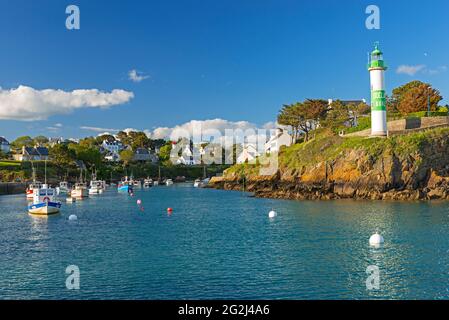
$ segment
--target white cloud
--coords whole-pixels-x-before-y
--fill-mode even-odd
[[[430,68],[425,70],[425,72],[431,75],[436,75],[447,71],[448,67],[443,65],[444,66],[440,66],[434,69],[430,69]]]
[[[127,128],[122,130],[120,130],[128,134],[131,132],[139,132],[140,130],[132,128]]]
[[[132,71],[131,69],[128,73],[129,80],[130,80],[137,83],[149,78],[149,76],[141,73],[134,69]]]
[[[107,132],[117,132],[121,130],[117,129],[105,128],[100,127],[82,126],[81,125],[80,129],[89,131],[98,132],[102,132],[100,133]]]
[[[21,86],[15,89],[5,90],[0,87],[0,119],[28,121],[35,120],[44,120],[53,115],[60,114],[67,114],[77,109],[86,108],[108,108],[112,106],[127,103],[134,97],[134,93],[119,89],[116,89],[110,92],[103,92],[96,89],[84,89],[74,90],[69,92],[57,89],[51,89],[39,90],[26,86]]]
[[[122,131],[128,134],[130,133],[128,132],[139,132],[140,130],[132,128],[121,129],[107,128],[100,127],[86,126],[81,126],[80,129],[83,130],[90,131],[98,133],[98,136],[105,135],[112,135],[116,134],[120,131]]]
[[[158,127],[151,130],[143,130],[150,139],[162,139],[175,141],[182,137],[187,137],[197,139],[204,141],[217,141],[214,137],[218,138],[219,142],[226,142],[233,143],[232,139],[237,139],[250,141],[263,140],[267,138],[270,134],[274,134],[274,129],[281,127],[275,122],[268,122],[260,126],[254,124],[246,121],[230,121],[222,119],[213,119],[209,120],[194,120],[172,127]],[[133,131],[135,132],[142,131],[135,128],[117,129],[98,127],[84,126],[79,129],[97,132],[99,135],[112,133],[115,134],[120,131],[128,133]],[[225,137],[226,129],[232,136]],[[199,132],[200,129],[200,136],[198,136]]]
[[[192,137],[201,130],[201,137],[196,137],[204,141],[212,141],[215,133],[221,142],[227,141],[232,144],[231,140],[236,138],[256,141],[257,137],[261,137],[258,139],[263,139],[271,133],[265,130],[275,129],[277,126],[275,122],[269,122],[259,127],[252,123],[245,121],[237,121],[235,122],[222,119],[213,119],[209,120],[193,120],[171,128],[167,127],[161,127],[150,130],[145,130],[146,135],[153,139],[169,139],[175,142],[179,137],[183,137],[187,136]],[[224,137],[227,130],[232,131],[232,136]],[[258,131],[260,128],[261,132]]]
[[[397,68],[396,72],[399,74],[405,74],[410,76],[414,76],[415,74],[420,73],[430,75],[436,75],[447,71],[448,67],[444,65],[433,68],[428,67],[425,65],[402,65]]]
[[[401,74],[405,74],[411,76],[412,76],[421,71],[425,69],[427,67],[424,65],[401,65],[397,68],[396,73]]]

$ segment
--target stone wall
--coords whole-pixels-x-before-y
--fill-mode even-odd
[[[449,117],[440,116],[442,117],[429,117],[417,118],[403,119],[387,122],[388,131],[389,135],[393,135],[406,134],[410,132],[414,132],[438,127],[444,127],[449,126]],[[362,137],[366,137],[371,135],[371,129],[361,131],[352,133],[345,135],[347,137],[355,137],[357,136]]]
[[[26,184],[22,183],[0,183],[0,195],[15,194],[25,193],[26,188],[27,188]]]

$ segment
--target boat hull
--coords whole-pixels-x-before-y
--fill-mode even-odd
[[[123,192],[129,192],[130,188],[130,186],[126,186],[128,185],[124,186],[120,186],[118,187],[118,191]]]
[[[101,194],[103,193],[103,189],[89,189],[89,195],[96,195]]]
[[[82,199],[84,198],[88,198],[88,196],[89,194],[87,189],[84,189],[80,190],[72,190],[71,195],[72,198]]]
[[[30,214],[37,215],[50,215],[59,213],[61,205],[61,203],[51,202],[43,202],[45,203],[33,204],[29,206],[28,207],[28,211]]]

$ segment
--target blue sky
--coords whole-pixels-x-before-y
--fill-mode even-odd
[[[0,135],[12,139],[23,134],[74,137],[98,134],[80,127],[153,129],[159,127],[173,127],[190,121],[220,118],[230,121],[247,121],[260,125],[274,120],[282,104],[312,98],[369,99],[369,78],[366,68],[367,52],[371,50],[373,42],[380,41],[389,69],[387,76],[387,90],[416,79],[432,83],[445,97],[449,97],[449,41],[449,2],[445,0],[419,1],[360,1],[356,0],[286,1],[247,0],[121,1],[90,0],[69,2],[52,0],[0,0],[0,37],[2,44],[0,51],[0,116],[11,105],[2,105],[1,96],[22,85],[38,91],[45,89],[62,90],[68,92],[79,89],[97,89],[108,93],[117,88],[133,94],[125,103],[103,108],[79,108],[68,114],[49,113],[48,119],[30,121],[0,120]],[[65,7],[70,4],[77,4],[81,11],[81,29],[69,31],[65,27]],[[381,30],[367,30],[365,8],[370,4],[376,4],[381,9]],[[129,70],[137,70],[149,78],[139,82],[132,82],[128,76]],[[413,75],[396,72],[401,65],[408,66]]]

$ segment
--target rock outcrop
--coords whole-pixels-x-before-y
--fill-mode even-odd
[[[210,185],[214,188],[230,190],[243,190],[253,192],[259,197],[290,199],[341,199],[345,198],[383,200],[412,200],[449,199],[449,130],[445,129],[439,131],[420,133],[418,142],[411,137],[409,139],[391,138],[396,140],[391,143],[383,143],[379,153],[374,155],[370,149],[361,147],[347,148],[340,152],[337,156],[295,167],[288,165],[281,166],[273,176],[261,176],[234,171],[226,172],[223,177],[212,178]],[[301,150],[296,156],[301,157]],[[282,152],[279,157],[283,158]],[[409,144],[414,144],[411,148]]]

